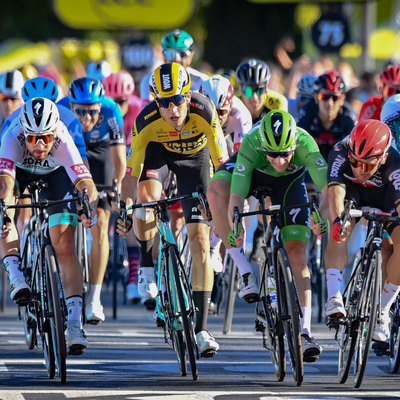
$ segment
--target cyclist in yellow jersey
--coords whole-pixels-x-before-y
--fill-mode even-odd
[[[127,164],[127,173],[122,184],[122,196],[128,204],[136,199],[137,203],[159,200],[162,195],[162,184],[167,177],[170,169],[176,176],[179,195],[195,192],[199,183],[206,190],[210,177],[210,155],[215,168],[219,167],[228,157],[224,136],[215,107],[210,100],[201,94],[190,92],[190,76],[184,67],[176,63],[167,63],[156,68],[151,77],[149,87],[155,100],[143,109],[136,119],[132,134],[132,151]],[[198,310],[195,329],[197,342],[201,355],[207,357],[213,356],[220,346],[207,330],[208,307],[213,283],[213,271],[210,260],[209,249],[209,225],[203,218],[197,207],[197,199],[182,202],[193,262],[192,281],[194,303]],[[152,250],[156,228],[152,209],[139,209],[135,212],[134,225],[140,248],[140,263],[138,289],[142,296],[157,296],[157,288],[155,283]],[[126,226],[119,220],[118,233],[125,237],[131,225],[129,221]]]
[[[271,77],[271,73],[269,67],[264,61],[257,59],[250,59],[241,63],[236,70],[236,78],[239,91],[242,100],[251,113],[254,124],[260,120],[270,111],[278,109],[288,111],[288,102],[285,96],[273,90],[269,89],[269,82]]]

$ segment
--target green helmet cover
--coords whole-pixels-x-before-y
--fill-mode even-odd
[[[192,37],[186,32],[178,29],[168,33],[163,37],[162,42],[162,49],[173,49],[192,50],[194,42]]]

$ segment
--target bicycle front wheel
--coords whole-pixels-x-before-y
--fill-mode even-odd
[[[288,256],[285,248],[278,248],[276,256],[277,284],[279,284],[279,299],[281,310],[281,318],[283,325],[287,343],[289,357],[292,369],[293,376],[297,386],[300,386],[303,380],[304,371],[300,331],[300,312],[297,291]]]
[[[193,323],[194,313],[194,307],[191,292],[191,288],[179,257],[178,251],[176,247],[170,246],[168,251],[169,253],[169,261],[174,273],[176,294],[179,302],[179,309],[183,327],[184,339],[186,346],[186,350],[189,360],[192,376],[195,381],[198,379],[198,373],[195,354],[197,354]]]
[[[53,247],[49,245],[44,248],[44,260],[46,269],[47,297],[46,296],[47,303],[44,308],[46,312],[44,316],[48,325],[51,338],[52,349],[54,354],[55,364],[56,370],[62,384],[66,382],[66,352],[65,329],[65,319],[64,306],[62,302],[63,298],[63,292],[58,271],[56,258]]]
[[[228,287],[226,299],[226,304],[224,317],[223,330],[223,334],[229,334],[231,331],[234,309],[237,292],[237,286],[239,279],[238,269],[232,258],[228,256],[228,257],[225,273],[229,274],[228,277]]]
[[[397,373],[399,369],[400,365],[400,299],[398,296],[395,302],[393,310],[391,312],[391,332],[389,342],[389,368],[391,373]]]
[[[361,294],[362,294],[360,304],[359,313],[361,320],[358,331],[358,338],[356,346],[354,383],[357,389],[361,386],[367,363],[373,334],[377,318],[380,300],[382,273],[382,255],[380,250],[375,250],[369,257],[365,276]]]

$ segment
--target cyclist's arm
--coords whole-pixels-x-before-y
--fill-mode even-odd
[[[92,179],[86,179],[79,181],[76,187],[81,193],[85,189],[87,189],[89,201],[90,202],[90,206],[94,211],[97,207],[98,199],[98,193],[95,185]]]
[[[110,152],[113,165],[114,169],[113,179],[117,178],[118,191],[121,192],[121,183],[126,171],[126,145],[116,145],[114,146],[110,146]]]
[[[244,205],[245,199],[244,197],[237,193],[231,193],[229,201],[228,212],[228,218],[231,230],[232,228],[233,230],[233,220],[232,222],[233,216],[233,211],[234,207],[238,207],[239,213],[243,212]]]
[[[346,191],[344,187],[337,185],[333,185],[328,188],[329,213],[331,221],[334,221],[338,217],[340,217],[344,209],[344,206]]]

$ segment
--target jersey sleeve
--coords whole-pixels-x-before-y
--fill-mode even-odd
[[[240,99],[235,96],[233,102],[233,106],[231,111],[232,115],[233,142],[233,148],[234,152],[238,151],[242,142],[244,135],[250,131],[252,127],[252,119],[250,111],[246,108],[244,104]]]
[[[7,176],[15,180],[16,176],[16,163],[22,160],[23,156],[23,148],[21,140],[24,140],[22,132],[18,134],[19,133],[15,130],[8,129],[2,138],[0,149],[0,176]]]
[[[146,134],[146,127],[140,130],[138,125],[138,118],[133,125],[132,132],[131,149],[131,153],[127,161],[127,168],[126,173],[135,177],[139,178],[142,172],[143,167],[144,163],[146,149],[149,142],[148,137]]]
[[[214,108],[211,123],[206,125],[206,135],[209,149],[212,161],[214,166],[217,167],[223,164],[229,158],[225,139],[223,131],[219,121],[217,113],[215,107]]]
[[[110,146],[119,145],[125,145],[125,137],[122,114],[117,104],[110,98],[110,113],[107,117],[107,121],[110,131]]]
[[[345,183],[345,179],[343,175],[343,171],[345,168],[347,159],[346,152],[340,142],[339,144],[332,148],[329,154],[328,159],[328,187],[338,185],[345,188],[346,184]]]

